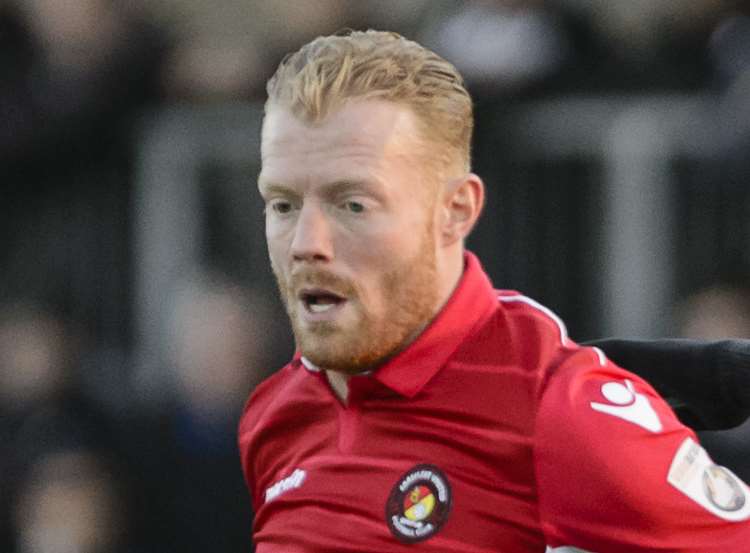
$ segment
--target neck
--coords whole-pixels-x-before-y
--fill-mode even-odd
[[[438,258],[437,263],[438,275],[445,275],[444,278],[439,279],[442,284],[438,290],[438,302],[433,319],[443,308],[455,291],[463,275],[464,269],[464,251],[463,244],[458,243],[444,258]]]

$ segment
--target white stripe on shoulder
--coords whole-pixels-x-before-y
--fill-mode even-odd
[[[597,355],[599,360],[600,366],[605,367],[607,363],[606,355],[604,353],[601,349],[597,347],[593,347],[593,348]]]
[[[552,548],[548,546],[546,549],[546,553],[594,553],[588,551],[570,546],[564,546],[560,547]]]
[[[519,295],[509,296],[498,296],[498,299],[502,302],[522,302],[540,311],[555,322],[558,327],[560,335],[560,340],[562,345],[566,345],[568,340],[568,334],[567,329],[562,319],[551,310],[543,305],[528,297],[520,294]]]
[[[313,372],[320,372],[321,369],[308,360],[303,356],[302,355],[301,360],[301,361],[303,365],[308,371]]]

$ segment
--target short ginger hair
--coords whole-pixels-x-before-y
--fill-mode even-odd
[[[463,78],[452,64],[426,48],[393,32],[368,30],[347,32],[317,38],[285,57],[267,84],[266,113],[272,107],[279,106],[289,110],[297,117],[309,123],[320,122],[350,99],[380,99],[409,107],[417,117],[420,133],[430,147],[431,155],[446,168],[456,166],[464,171],[470,170],[470,147],[473,128],[473,110],[471,98],[464,84]]]

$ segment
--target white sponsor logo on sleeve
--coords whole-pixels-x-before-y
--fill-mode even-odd
[[[732,521],[741,521],[750,518],[750,501],[748,501],[749,489],[734,473],[724,467],[714,464],[704,449],[691,438],[686,438],[678,449],[670,467],[667,478],[668,482],[711,513],[725,520]]]
[[[546,549],[546,553],[594,553],[589,551],[588,551],[574,547],[568,546],[564,546],[552,548],[548,546]]]
[[[298,488],[304,483],[306,476],[306,471],[301,469],[295,469],[291,475],[277,482],[266,489],[265,496],[265,502],[272,501],[282,494],[292,489]]]
[[[601,394],[611,403],[590,402],[592,409],[617,417],[637,425],[656,434],[662,430],[662,424],[648,397],[635,391],[632,381],[626,379],[624,384],[620,382],[608,382],[602,385]]]

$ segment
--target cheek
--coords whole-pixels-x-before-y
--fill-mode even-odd
[[[370,307],[380,309],[383,304],[387,303],[392,293],[393,286],[399,284],[393,282],[393,275],[399,275],[406,276],[407,266],[414,260],[419,250],[419,242],[411,232],[378,237],[375,241],[360,243],[352,259],[356,259],[356,264],[359,269],[357,279],[364,295],[363,299]]]
[[[386,260],[387,264],[392,267],[399,267],[415,258],[420,251],[425,239],[426,224],[420,221],[409,225],[402,226],[398,232],[391,233],[378,244],[374,246],[373,251],[377,250],[377,256],[382,259]]]
[[[284,267],[283,261],[289,248],[290,241],[287,235],[290,234],[283,229],[278,225],[266,223],[266,240],[268,253],[275,272]]]
[[[273,223],[266,220],[265,229],[265,233],[268,246],[270,252],[274,248],[278,248],[278,245],[283,242],[284,234],[282,227],[277,223]]]
[[[385,234],[382,233],[375,237],[370,237],[354,243],[351,245],[352,250],[349,254],[351,259],[356,259],[356,263],[366,271],[365,277],[369,274],[376,274],[384,272],[398,263],[405,253],[403,241],[398,235],[389,233]]]
[[[270,240],[268,243],[268,252],[271,268],[283,295],[287,293],[288,270],[287,269],[288,265],[285,261],[285,257],[279,248],[274,246]]]

